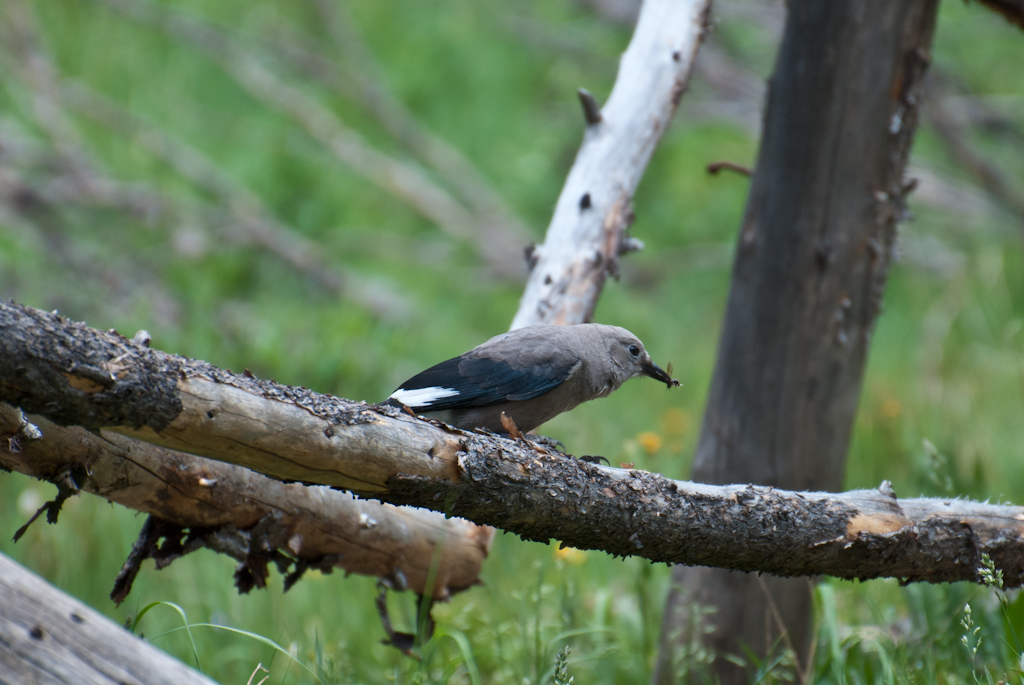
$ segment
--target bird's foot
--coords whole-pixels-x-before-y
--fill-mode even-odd
[[[561,441],[546,436],[535,434],[529,434],[524,437],[531,442],[549,449],[560,452],[565,453],[566,449],[564,445]]]
[[[605,464],[610,466],[609,460],[605,457],[597,455],[598,456],[590,455],[582,455],[575,458],[579,459],[578,460],[593,464],[599,464],[603,461]]]

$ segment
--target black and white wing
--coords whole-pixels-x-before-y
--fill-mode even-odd
[[[548,340],[532,335],[513,332],[493,339],[469,352],[431,367],[403,383],[389,398],[420,412],[489,406],[506,402],[528,400],[542,395],[561,385],[582,363],[576,355]]]

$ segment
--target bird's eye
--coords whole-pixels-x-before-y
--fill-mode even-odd
[[[628,350],[631,355],[635,357],[639,355],[640,351],[639,347],[634,344],[629,346]]]

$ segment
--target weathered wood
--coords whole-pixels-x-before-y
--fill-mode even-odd
[[[543,244],[533,248],[529,255],[531,271],[512,329],[540,323],[577,323],[589,321],[608,274],[616,276],[619,254],[641,246],[625,234],[633,219],[631,199],[661,136],[667,128],[686,89],[689,76],[704,30],[710,0],[645,0],[629,48],[623,54],[614,88],[603,109],[588,113],[584,139],[559,198]]]
[[[597,466],[525,442],[462,431],[400,413],[389,407],[357,403],[224,372],[211,366],[141,347],[114,333],[98,331],[42,311],[11,304],[0,304],[0,402],[18,402],[32,412],[97,429],[126,430],[142,438],[185,445],[209,458],[230,461],[288,479],[356,483],[355,491],[392,503],[426,507],[504,529],[533,540],[559,539],[572,546],[665,562],[704,565],[785,575],[833,575],[845,578],[897,577],[913,581],[976,580],[977,561],[986,552],[1004,572],[1008,588],[1024,584],[1024,508],[951,500],[896,500],[889,492],[860,491],[836,495],[792,492],[745,485],[712,486],[673,481],[656,474]],[[232,419],[235,425],[259,426],[261,411],[274,418],[282,415],[276,404],[292,405],[331,425],[331,442],[321,443],[283,425],[279,428],[307,446],[285,459],[267,451],[266,429],[237,433],[230,445],[213,425],[223,413],[219,406],[146,396],[128,389],[163,387],[180,396],[179,387],[194,388],[197,380],[250,395],[250,402],[232,401],[231,410],[257,413]],[[370,468],[342,456],[351,449],[378,463]],[[454,449],[453,459],[440,469],[433,453]],[[31,439],[31,428],[23,428],[12,438],[20,445]],[[302,420],[306,431],[320,430],[319,425]],[[154,378],[166,373],[178,386]]]
[[[202,377],[203,368],[215,379],[221,372],[201,363],[162,354],[137,356],[147,348],[115,335],[88,336],[82,327],[70,330],[29,353],[36,357],[56,352],[50,363],[10,370],[32,386],[57,390],[50,381],[62,378],[64,389],[39,400],[49,407],[62,407],[55,420],[69,426],[79,425],[98,432],[104,423],[117,423],[122,434],[161,434],[155,441],[167,450],[146,449],[116,436],[76,443],[76,436],[48,435],[43,444],[24,448],[32,456],[58,459],[33,463],[11,458],[5,466],[34,475],[57,474],[85,460],[94,472],[78,486],[186,527],[231,526],[244,532],[261,520],[260,535],[275,548],[303,563],[323,566],[340,554],[335,564],[349,571],[379,576],[397,588],[431,593],[439,599],[474,585],[494,533],[465,522],[448,524],[437,512],[403,510],[335,492],[316,494],[267,479],[253,478],[247,469],[230,469],[190,455],[203,452],[190,442],[203,433],[209,449],[229,452],[239,448],[238,436],[244,436],[250,455],[261,454],[259,470],[285,481],[302,480],[355,489],[366,495],[383,488],[384,479],[398,471],[382,472],[377,457],[381,451],[397,456],[399,471],[454,477],[453,459],[459,442],[423,432],[423,425],[410,417],[399,418],[394,427],[405,432],[400,450],[388,445],[388,434],[366,435],[367,423],[382,420],[376,414],[360,414],[361,404],[332,402],[305,390],[280,386],[269,392],[296,400],[259,405],[262,396]],[[102,399],[91,416],[62,421],[85,399],[106,395],[139,399],[137,408]],[[431,588],[425,587],[435,547],[443,540],[442,573]],[[21,319],[11,329],[33,330],[40,323]],[[260,382],[240,376],[230,376],[253,390]],[[422,451],[438,456],[427,460],[406,460]],[[219,507],[232,501],[249,503],[224,511]],[[320,407],[319,416],[302,407],[303,402]],[[204,488],[202,481],[217,481],[219,486]],[[93,363],[97,354],[108,363]],[[233,548],[244,555],[246,544]]]
[[[26,418],[41,430],[42,439],[18,438],[15,449],[0,450],[0,466],[52,482],[63,482],[69,475],[77,488],[188,529],[204,529],[200,534],[206,545],[235,557],[241,564],[237,577],[266,578],[264,568],[275,550],[292,560],[293,581],[304,568],[336,569],[383,578],[391,586],[443,599],[476,583],[491,540],[490,529],[432,511],[387,505],[328,488],[283,483],[245,468],[175,451],[107,432],[97,435],[79,427],[62,427],[32,414]],[[0,403],[0,436],[18,436],[24,419],[20,411]],[[440,551],[434,577],[430,577],[430,566],[439,545]]]
[[[31,308],[1,304],[0,321],[4,334],[0,364],[4,401],[63,425],[77,425],[96,432],[103,428],[169,448],[248,466],[280,480],[324,484],[369,494],[385,490],[386,479],[398,472],[458,479],[457,456],[461,449],[458,433],[439,433],[432,426],[396,410],[371,409],[370,405],[340,399],[224,371],[206,363],[151,350],[114,333],[104,333]]]
[[[101,614],[45,582],[4,555],[0,554],[0,596],[3,606],[0,616],[0,682],[12,684],[29,683],[41,685],[215,685],[213,681],[130,633]]]
[[[747,482],[799,490],[837,490],[842,486],[845,462],[869,341],[880,309],[898,221],[905,212],[903,172],[917,122],[922,76],[928,64],[937,0],[852,0],[835,2],[791,1],[784,36],[769,89],[762,142],[739,236],[724,327],[691,477],[705,483]],[[707,642],[718,654],[742,654],[744,646],[762,653],[785,632],[784,641],[802,653],[810,638],[810,592],[807,584],[734,577],[718,570],[677,568],[663,628],[663,650],[656,682],[670,682],[671,634],[688,641],[685,627],[698,624],[685,614],[692,603],[717,609]],[[724,682],[747,682],[747,673],[721,657],[715,671]]]

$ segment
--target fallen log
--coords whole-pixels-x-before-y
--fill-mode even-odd
[[[0,597],[5,598],[0,620],[0,681],[7,683],[74,683],[82,685],[215,685],[213,681],[129,632],[98,612],[54,587],[0,553]]]
[[[166,539],[190,541],[163,551],[152,549],[148,552],[161,568],[183,554],[205,547],[228,555],[240,562],[234,578],[240,591],[264,586],[271,561],[286,574],[286,590],[310,567],[327,573],[334,569],[377,577],[394,590],[410,590],[442,600],[479,582],[479,570],[490,548],[491,530],[434,512],[383,504],[326,487],[309,487],[277,481],[245,468],[168,449],[105,431],[98,435],[76,426],[59,426],[40,416],[25,416],[9,405],[0,404],[0,436],[9,436],[0,449],[0,466],[74,490],[80,489],[157,518]],[[141,559],[134,554],[118,579],[112,598],[119,602],[127,595]],[[24,435],[26,420],[38,428],[42,436],[36,440]],[[430,575],[435,553],[437,566]]]
[[[531,540],[557,539],[574,547],[643,557],[653,561],[765,572],[783,576],[828,575],[844,578],[896,577],[905,582],[977,581],[982,556],[987,553],[1004,575],[1007,588],[1024,585],[1024,508],[954,499],[898,499],[889,487],[837,494],[796,492],[746,485],[715,486],[674,481],[654,473],[597,466],[525,441],[465,432],[384,406],[358,403],[228,372],[201,362],[151,350],[113,332],[103,332],[40,310],[7,303],[0,305],[0,400],[58,423],[111,432],[251,468],[275,479],[329,485],[395,504],[413,505],[499,527]],[[27,425],[8,439],[23,445],[40,429]]]

